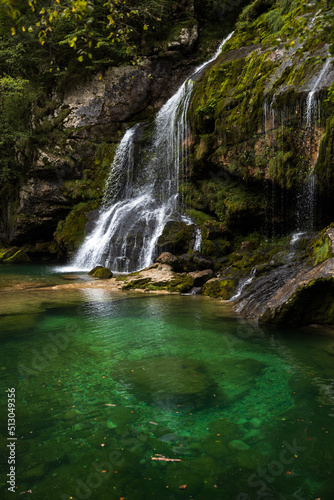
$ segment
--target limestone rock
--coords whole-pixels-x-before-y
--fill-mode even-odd
[[[173,267],[178,261],[178,258],[169,252],[163,252],[156,260],[156,262],[169,265]]]
[[[198,27],[196,23],[191,27],[183,27],[174,39],[168,43],[168,50],[181,50],[190,51],[193,47],[198,37]]]
[[[212,269],[206,269],[206,270],[194,272],[189,273],[191,277],[192,277],[194,281],[193,283],[194,287],[197,287],[202,286],[213,276],[213,272]]]
[[[317,266],[307,270],[302,271],[291,279],[276,292],[266,304],[264,312],[258,318],[258,322],[273,325],[305,325],[313,323],[330,324],[334,324],[334,258],[330,258]]]

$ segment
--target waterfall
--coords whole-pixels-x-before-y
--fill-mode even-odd
[[[202,72],[204,68],[218,57],[224,44],[229,40],[233,33],[231,33],[220,45],[214,56],[197,68],[190,78],[183,83],[174,96],[169,99],[156,115],[150,141],[141,144],[141,138],[144,128],[150,127],[146,124],[138,124],[127,131],[117,149],[107,182],[103,200],[94,229],[86,238],[68,269],[86,270],[98,265],[104,265],[117,272],[132,272],[149,266],[154,260],[157,242],[168,220],[181,220],[191,225],[191,220],[182,215],[182,207],[178,198],[180,170],[189,144],[189,128],[187,116],[193,85],[192,80]],[[201,242],[199,232],[195,243],[196,249],[200,248]]]
[[[315,96],[319,86],[323,79],[326,75],[331,63],[331,58],[328,58],[322,68],[319,74],[315,80],[312,87],[307,96],[306,103],[306,109],[304,117],[305,129],[305,137],[304,144],[306,156],[307,179],[298,197],[297,204],[297,209],[298,229],[303,229],[313,230],[315,223],[316,194],[317,186],[317,180],[312,168],[312,144],[314,137],[314,129],[318,120],[319,104]]]
[[[249,277],[240,281],[235,294],[229,300],[230,302],[234,302],[235,300],[239,299],[246,287],[252,283],[256,275],[256,268],[253,268]]]
[[[318,109],[317,103],[315,99],[315,94],[317,90],[319,85],[326,74],[331,63],[331,58],[328,58],[325,63],[320,72],[312,88],[307,97],[306,121],[307,130],[311,129],[312,125],[317,117],[317,107]]]

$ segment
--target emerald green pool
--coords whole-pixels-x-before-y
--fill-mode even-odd
[[[9,268],[0,267],[1,380],[0,456],[1,460],[1,498],[13,498],[6,485],[8,472],[7,388],[16,388],[16,496],[38,499],[164,500],[181,499],[206,500],[294,499],[305,500],[332,500],[334,488],[334,331],[318,328],[288,330],[262,329],[235,316],[230,305],[197,296],[174,296],[110,292],[104,289],[86,289],[84,280],[80,289],[54,289],[52,285],[66,283],[65,279],[40,268]]]

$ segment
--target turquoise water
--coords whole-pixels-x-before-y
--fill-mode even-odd
[[[16,492],[38,500],[51,499],[171,500],[180,498],[198,500],[231,500],[270,499],[331,500],[334,487],[334,439],[333,434],[334,402],[334,337],[332,331],[318,328],[298,330],[264,330],[235,317],[229,304],[195,296],[163,296],[109,292],[103,289],[70,289],[38,288],[42,284],[66,283],[62,277],[28,268],[21,275],[21,282],[39,285],[35,288],[18,287],[20,272],[2,268],[2,280],[13,287],[0,289],[1,353],[1,412],[0,417],[1,498],[13,498],[6,485],[8,471],[7,388],[16,388]]]

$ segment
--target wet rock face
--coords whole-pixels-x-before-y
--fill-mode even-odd
[[[320,264],[312,267],[301,264],[287,264],[277,268],[255,280],[253,285],[241,298],[235,308],[237,312],[262,324],[278,326],[282,325],[293,326],[301,326],[315,323],[324,324],[334,324],[334,258],[329,258]]]
[[[265,311],[259,318],[259,323],[274,325],[279,325],[300,326],[314,323],[327,324],[334,324],[334,259],[332,258],[317,266],[309,270],[300,273],[281,288],[277,292],[266,305]]]
[[[175,70],[175,64],[180,55],[176,52],[164,59],[152,58],[147,58],[142,61],[142,65],[138,68],[132,66],[110,67],[104,75],[98,74],[90,82],[85,82],[70,90],[65,94],[62,105],[63,109],[71,110],[64,122],[65,128],[78,129],[82,127],[110,125],[110,123],[123,123],[132,119],[136,115],[142,112],[149,106],[156,110],[172,95],[173,91],[188,74],[191,70],[186,63],[182,69]],[[168,85],[165,84],[168,77]]]
[[[109,162],[100,158],[109,157],[109,153],[104,155],[104,144],[111,146],[119,141],[120,131],[124,133],[124,124],[140,119],[139,115],[145,112],[145,118],[159,109],[176,91],[179,86],[192,72],[192,67],[197,63],[189,55],[185,56],[178,50],[166,52],[163,57],[155,56],[144,58],[139,69],[132,66],[111,67],[106,72],[66,90],[62,98],[56,98],[57,108],[41,120],[47,124],[54,135],[47,144],[43,144],[42,149],[35,152],[26,176],[17,189],[11,200],[5,199],[5,193],[1,202],[0,225],[0,244],[13,245],[27,243],[34,243],[39,240],[51,241],[59,221],[64,220],[73,207],[85,200],[90,202],[101,199],[107,170],[106,166],[101,167],[99,171],[91,175],[101,181],[92,187],[86,185],[87,170],[94,170],[104,162],[110,166],[114,152]],[[73,191],[66,184],[80,183]]]
[[[177,221],[169,221],[165,226],[163,232],[158,241],[158,247],[159,251],[172,253],[178,255],[188,252],[193,246],[195,241],[196,227],[195,225],[188,225],[183,222]]]

